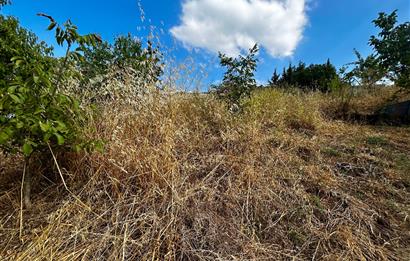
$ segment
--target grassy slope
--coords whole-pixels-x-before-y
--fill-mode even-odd
[[[275,259],[368,260],[404,260],[410,257],[408,247],[410,243],[410,129],[405,127],[380,127],[355,125],[323,118],[320,109],[325,98],[319,94],[301,95],[284,94],[278,91],[258,92],[248,103],[248,110],[240,116],[230,115],[218,101],[206,96],[187,96],[181,95],[157,97],[146,102],[144,107],[138,111],[118,105],[106,106],[101,115],[91,125],[88,135],[106,140],[107,144],[105,154],[58,156],[67,183],[78,199],[66,191],[52,168],[42,169],[49,179],[38,177],[38,187],[34,192],[34,208],[24,212],[25,224],[21,241],[19,237],[19,181],[21,177],[18,159],[2,158],[0,192],[0,259],[27,260],[54,259],[58,260],[89,259],[168,259],[215,260]],[[40,172],[41,166],[36,166],[36,171]]]

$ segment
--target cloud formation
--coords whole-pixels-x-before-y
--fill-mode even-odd
[[[248,49],[256,43],[265,48],[270,55],[274,57],[278,57],[291,56],[302,38],[303,31],[307,22],[306,9],[306,0],[184,0],[182,7],[181,24],[170,29],[172,35],[183,43],[187,47],[197,47],[206,49],[213,52],[220,51],[229,55],[234,56],[238,55],[242,50]]]

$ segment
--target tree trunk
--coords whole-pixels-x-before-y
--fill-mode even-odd
[[[32,205],[31,202],[31,191],[32,181],[32,177],[31,173],[29,169],[29,158],[26,158],[25,161],[24,186],[23,188],[24,204],[27,209],[30,209]]]

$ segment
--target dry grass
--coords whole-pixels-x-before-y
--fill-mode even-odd
[[[269,90],[256,93],[248,103],[247,111],[240,115],[231,115],[219,101],[205,95],[156,95],[139,110],[113,103],[103,107],[100,116],[93,121],[85,132],[106,142],[105,153],[57,155],[70,188],[82,202],[77,201],[64,188],[53,168],[44,169],[38,163],[38,184],[33,196],[34,209],[24,211],[25,222],[23,237],[19,240],[19,182],[21,175],[19,160],[1,157],[0,232],[0,260],[297,260],[405,260],[409,258],[410,232],[410,194],[409,171],[410,128],[361,126],[325,119],[320,110],[324,97],[318,94],[294,95]]]
[[[384,86],[386,87],[372,88],[374,89],[357,88],[353,89],[353,94],[354,95],[342,98],[336,93],[332,95],[323,97],[321,103],[321,110],[328,116],[335,119],[339,118],[349,119],[349,116],[356,116],[360,115],[364,116],[368,116],[373,114],[388,104],[398,102],[405,101],[410,99],[410,94],[408,91],[407,93],[396,87],[392,86]],[[346,102],[347,107],[343,107],[344,102]]]

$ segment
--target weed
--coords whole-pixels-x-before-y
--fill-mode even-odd
[[[384,137],[380,136],[368,136],[366,142],[367,140],[367,144],[371,145],[382,146],[388,145],[388,139],[387,141]]]
[[[333,157],[340,157],[342,153],[338,150],[334,148],[330,147],[326,147],[322,149],[321,152],[326,155]]]

